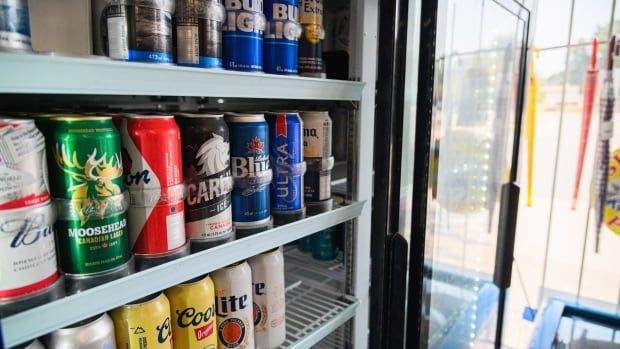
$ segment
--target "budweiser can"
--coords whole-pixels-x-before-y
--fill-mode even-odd
[[[74,349],[78,348],[99,349],[104,349],[115,348],[115,334],[114,325],[110,317],[105,313],[95,317],[84,320],[68,327],[57,330],[47,336],[45,343],[48,348],[59,349]]]
[[[220,269],[212,273],[215,289],[215,296],[217,316],[218,349],[224,349],[235,348],[254,349],[254,335],[252,297],[252,279],[251,270],[247,262],[242,261]]]
[[[229,131],[222,115],[194,114],[182,114],[176,119],[181,128],[184,179],[187,187],[185,225],[186,233],[191,241],[192,250],[196,251],[212,247],[233,240],[234,236],[231,202],[232,180],[230,166],[230,154]]]
[[[254,322],[254,328],[256,348],[274,348],[278,347],[284,343],[286,337],[285,314],[285,292],[284,269],[284,260],[281,248],[277,248],[270,251],[260,254],[249,259],[249,263],[252,271]]]
[[[172,116],[132,115],[127,116],[121,123],[121,135],[124,182],[130,194],[130,205],[128,213],[130,244],[135,255],[146,255],[162,253],[177,249],[185,244],[184,211],[184,190],[181,165],[181,139],[179,130]]]
[[[0,119],[0,210],[15,209],[43,203],[49,200],[46,157],[45,148],[45,140],[42,133],[36,128],[34,120]]]
[[[217,348],[216,318],[216,313],[214,293],[214,285],[212,279],[207,275],[173,287],[165,291],[171,305],[173,345],[175,349],[213,349]]]
[[[116,344],[117,348],[130,349],[142,349],[146,348],[153,349],[172,349],[172,333],[170,321],[170,304],[164,293],[156,293],[115,309],[111,311],[111,315],[114,322],[114,327],[116,334]]]

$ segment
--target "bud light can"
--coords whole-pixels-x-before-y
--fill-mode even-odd
[[[145,348],[154,349],[172,349],[172,328],[170,318],[170,304],[165,294],[161,292],[143,298],[136,301],[112,310],[110,314],[113,320],[116,337],[116,348],[141,349]]]
[[[282,225],[303,218],[305,213],[304,202],[304,183],[305,163],[303,159],[303,124],[298,112],[280,112],[278,113],[267,113],[266,117],[269,127],[270,158],[273,170],[273,176],[271,184],[270,206],[274,219],[274,225]]]
[[[208,274],[170,288],[165,291],[171,305],[173,344],[175,349],[213,349],[217,348],[217,333],[214,283]]]
[[[224,68],[232,70],[255,72],[263,70],[263,35],[266,25],[265,18],[263,14],[263,0],[224,0],[226,12],[226,18],[222,33],[224,51],[223,54]]]
[[[68,327],[56,330],[46,337],[44,341],[48,348],[68,349],[69,348],[114,348],[116,339],[114,325],[110,317],[105,312],[103,314],[81,321]]]
[[[234,239],[231,202],[232,180],[230,169],[230,151],[229,130],[222,114],[178,114],[177,121],[181,130],[183,166],[184,177],[187,188],[185,222],[186,233],[190,240],[192,251],[199,251],[225,243]]]
[[[299,23],[299,11],[298,0],[266,0],[265,14],[267,23],[264,38],[264,69],[266,73],[275,74],[295,75],[298,71],[297,67],[298,53],[298,41],[301,34],[301,27]]]
[[[250,267],[246,261],[242,261],[228,266],[215,271],[212,275],[215,288],[215,297],[217,321],[218,349],[236,348],[240,349],[247,348],[254,348],[254,325],[252,289],[252,273]]]
[[[263,114],[229,114],[225,117],[230,130],[231,148],[232,174],[234,181],[234,187],[232,193],[233,221],[237,229],[237,236],[251,233],[240,231],[241,230],[252,230],[260,228],[267,229],[270,223],[270,193],[269,188],[272,178],[272,174],[269,157],[269,130]]]

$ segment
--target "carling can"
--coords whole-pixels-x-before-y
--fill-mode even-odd
[[[217,330],[214,285],[212,280],[208,274],[191,281],[169,288],[165,292],[171,304],[171,317],[173,344],[175,349],[213,349],[217,348]]]
[[[233,240],[234,236],[231,202],[232,180],[230,169],[230,154],[229,131],[223,116],[214,114],[179,114],[177,120],[181,130],[183,163],[183,173],[187,187],[185,223],[186,233],[191,241],[193,251],[212,247]]]
[[[307,170],[304,179],[304,195],[307,203],[325,201],[331,199],[331,173],[334,163],[334,159],[332,156],[332,122],[329,116],[328,112],[315,111],[301,112],[301,117],[304,124],[303,138],[304,148],[304,158],[307,164]]]
[[[29,20],[28,0],[0,0],[0,51],[6,50],[9,51],[32,51],[31,40],[31,36]]]
[[[89,348],[98,349],[102,349],[115,348],[116,339],[115,338],[115,329],[112,319],[105,312],[103,314],[81,321],[68,327],[56,330],[46,337],[44,341],[48,348],[61,349]]]
[[[47,167],[44,136],[37,128],[33,120],[0,119],[0,210],[15,209],[36,205],[49,201]]]
[[[160,292],[140,299],[115,309],[110,312],[114,325],[116,336],[116,347],[128,349],[141,349],[145,348],[154,349],[172,349],[172,328],[170,318],[170,303],[164,293]]]
[[[300,5],[300,21],[302,28],[301,38],[299,44],[299,56],[298,67],[300,75],[304,76],[325,78],[325,69],[322,54],[322,42],[325,35],[323,27],[323,0],[301,0]]]
[[[303,177],[306,169],[303,154],[303,123],[298,113],[294,112],[280,112],[276,113],[267,113],[265,117],[269,126],[270,159],[272,166],[273,177],[270,188],[270,205],[275,225],[282,225],[303,218],[304,214],[304,184]]]
[[[175,17],[176,43],[176,63],[182,65],[197,66],[199,63],[199,39],[198,16],[198,4],[199,0],[176,0]]]
[[[226,15],[226,19],[222,30],[223,46],[223,61],[225,69],[254,72],[263,70],[263,34],[265,29],[266,23],[263,13],[263,0],[224,0]]]
[[[294,75],[298,73],[298,41],[302,31],[299,22],[299,0],[266,0],[265,5],[266,27],[264,35],[264,72],[272,74],[277,74]]]
[[[127,222],[125,212],[128,206],[128,202],[125,191],[119,134],[109,117],[53,117],[48,126],[46,137],[51,193],[54,198],[58,216],[55,227],[61,269],[67,274],[87,274],[103,272],[119,267],[128,262],[130,257],[128,241]]]
[[[218,349],[240,348],[249,349],[254,348],[253,304],[252,295],[252,277],[251,270],[247,262],[243,261],[220,269],[212,273],[215,289],[215,296],[217,319]]]
[[[131,250],[137,254],[158,254],[176,249],[185,244],[184,209],[184,187],[182,175],[181,146],[181,135],[173,116],[145,115],[131,114],[122,120],[121,135],[124,183],[130,195],[130,206],[128,212],[129,233]]]
[[[255,256],[249,259],[249,263],[252,271],[254,322],[255,343],[257,348],[276,348],[283,344],[286,338],[285,313],[285,291],[284,268],[284,260],[281,247]]]
[[[198,5],[199,42],[199,66],[206,68],[222,68],[222,27],[226,17],[226,13],[224,7],[219,0],[199,0]]]
[[[234,181],[234,187],[232,193],[232,218],[237,229],[249,228],[270,224],[270,211],[269,188],[272,178],[272,174],[269,157],[269,130],[263,114],[227,114],[226,119],[230,130],[231,148],[232,174]]]
[[[43,289],[54,283],[58,278],[54,234],[52,226],[55,219],[55,209],[49,201],[40,205],[17,209],[0,211],[0,254],[2,258],[0,265],[0,300],[23,296]]]

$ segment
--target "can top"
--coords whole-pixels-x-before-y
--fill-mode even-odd
[[[63,115],[59,116],[56,116],[51,118],[52,120],[59,121],[69,121],[73,122],[88,121],[95,121],[110,120],[113,118],[106,116],[91,116],[71,115]]]
[[[220,114],[194,113],[180,113],[175,115],[178,116],[188,118],[220,118],[224,117],[224,114]]]
[[[300,111],[300,115],[304,117],[321,117],[328,116],[329,118],[329,112],[327,111]]]
[[[174,117],[173,115],[169,115],[149,114],[141,114],[134,113],[130,114],[125,114],[125,117],[133,119],[170,119]]]
[[[62,330],[68,330],[80,327],[87,325],[89,325],[94,322],[102,318],[105,314],[106,313],[102,313],[88,318],[72,324],[63,328],[59,329]]]
[[[17,126],[24,124],[33,124],[35,120],[29,119],[18,119],[7,117],[0,117],[0,127],[3,127],[9,125],[14,127]]]
[[[235,262],[224,267],[221,269],[228,269],[237,267],[242,266],[245,262],[246,264],[246,260],[242,260],[242,261]]]
[[[225,114],[227,121],[233,122],[246,123],[259,122],[263,122],[265,121],[264,114],[241,113],[227,113]]]
[[[142,305],[151,301],[159,297],[162,293],[163,292],[157,292],[138,299],[128,303],[123,306],[124,307],[131,306],[135,306]]]
[[[202,282],[207,278],[209,277],[209,276],[208,272],[207,274],[196,277],[181,283],[176,286],[187,286],[195,284]]]

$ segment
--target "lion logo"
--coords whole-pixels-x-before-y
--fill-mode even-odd
[[[212,138],[202,144],[196,154],[197,164],[200,169],[196,175],[199,176],[203,175],[210,176],[225,170],[229,165],[229,143],[225,142],[223,137],[214,133]]]

